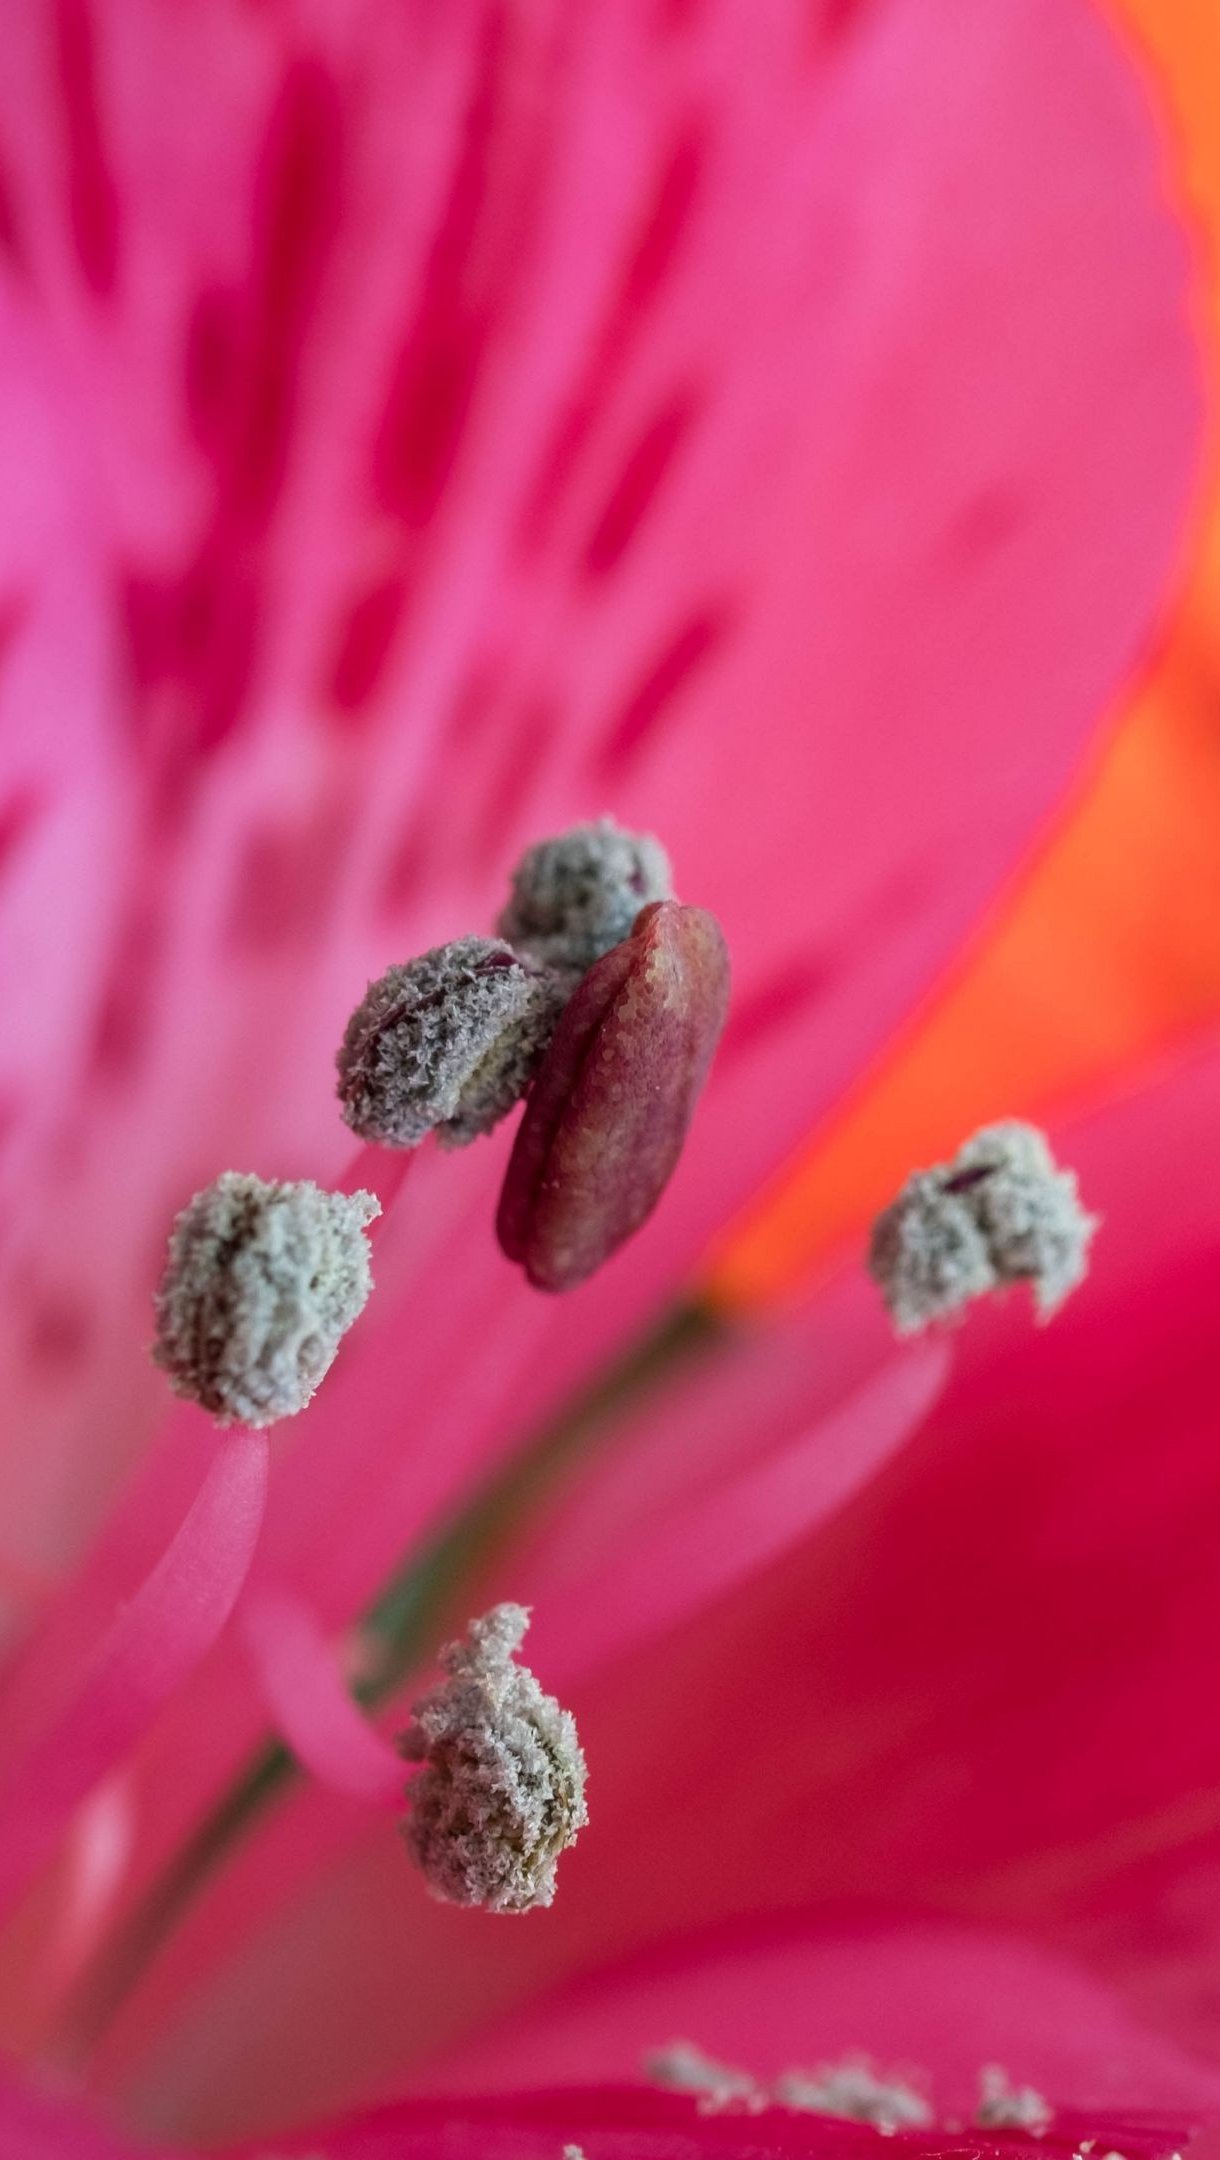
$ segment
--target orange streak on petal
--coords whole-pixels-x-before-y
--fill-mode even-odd
[[[1086,801],[975,957],[917,1025],[713,1255],[709,1288],[721,1305],[752,1306],[783,1294],[863,1228],[912,1167],[948,1154],[972,1129],[992,1116],[1040,1109],[1102,1084],[1220,1009],[1220,736],[1201,696],[1178,696],[1167,672],[1124,724]]]
[[[783,1298],[821,1269],[848,1240],[856,1240],[912,1167],[948,1154],[975,1126],[995,1115],[1043,1111],[1103,1086],[1220,1011],[1220,481],[1214,471],[1190,577],[1155,670],[1134,695],[1083,795],[1026,879],[946,985],[760,1201],[714,1250],[705,1286],[716,1303],[739,1310]],[[1180,183],[1198,225],[1209,277],[1206,338],[1213,413],[1220,409],[1220,128],[1220,15],[1210,0],[1127,0],[1120,10],[1170,112]]]

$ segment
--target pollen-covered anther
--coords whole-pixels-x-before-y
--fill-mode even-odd
[[[997,2065],[989,2065],[980,2072],[980,2096],[975,2115],[975,2123],[982,2128],[1018,2128],[1038,2136],[1049,2127],[1053,2119],[1053,2110],[1043,2096],[1034,2087],[1014,2085],[1005,2070]]]
[[[810,2071],[792,2070],[777,2079],[773,2092],[778,2103],[796,2111],[820,2114],[868,2123],[885,2133],[929,2125],[933,2111],[920,2091],[903,2077],[878,2074],[865,2058],[850,2058],[837,2065],[822,2064]]]
[[[333,1361],[343,1336],[362,1311],[372,1287],[367,1226],[380,1212],[379,1202],[365,1190],[351,1195],[326,1192],[310,1181],[272,1182],[230,1170],[195,1195],[173,1224],[166,1267],[156,1297],[155,1361],[166,1371],[175,1393],[194,1401],[222,1422],[262,1427],[304,1409]]]
[[[1089,1244],[1099,1222],[1081,1206],[1075,1174],[1058,1168],[1039,1129],[1018,1121],[1005,1121],[979,1130],[949,1163],[913,1173],[873,1227],[868,1264],[900,1335],[914,1333],[987,1293],[1024,1281],[1031,1285],[1039,1319],[1048,1319],[1086,1274]]]
[[[534,845],[524,855],[513,874],[511,898],[497,925],[500,935],[521,952],[564,974],[572,988],[591,965],[627,937],[642,907],[672,896],[671,866],[663,846],[653,835],[624,830],[607,816]]]
[[[563,1291],[590,1276],[650,1215],[674,1170],[726,1016],[729,990],[729,959],[720,926],[707,911],[666,900],[643,909],[629,937],[593,965],[564,1009],[534,1081],[507,1170],[496,1224],[501,1247],[540,1290]]]
[[[339,1094],[346,1123],[365,1141],[392,1147],[414,1147],[434,1129],[444,1145],[460,1146],[491,1130],[524,1094],[563,1005],[566,989],[558,978],[499,939],[468,936],[431,950],[406,964],[393,966],[371,985],[350,1019],[338,1054]]]
[[[469,1624],[465,1641],[447,1645],[439,1659],[448,1676],[417,1703],[400,1746],[405,1758],[424,1765],[409,1785],[404,1837],[433,1894],[441,1900],[496,1912],[521,1913],[553,1902],[557,1859],[586,1823],[586,1765],[573,1719],[515,1657],[530,1622],[526,1608],[505,1602]]]
[[[765,2090],[748,2071],[717,2061],[692,2042],[677,2040],[646,2054],[643,2065],[646,2076],[656,2084],[695,2096],[699,2112],[709,2114],[727,2111],[758,2113],[766,2108],[769,2099]]]

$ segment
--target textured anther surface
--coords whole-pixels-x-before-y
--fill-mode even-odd
[[[653,835],[622,830],[609,816],[531,846],[514,872],[512,896],[497,925],[500,935],[520,951],[563,973],[572,985],[593,963],[626,938],[643,906],[672,896],[672,874],[667,852]]]
[[[304,1409],[336,1356],[342,1337],[363,1309],[372,1286],[366,1226],[381,1212],[378,1201],[365,1191],[349,1195],[328,1193],[309,1181],[278,1183],[230,1171],[196,1194],[175,1222],[156,1303],[155,1361],[167,1372],[174,1392],[196,1402],[221,1422],[262,1427]]]
[[[1053,2111],[1043,2095],[1031,2086],[1014,2085],[1003,2067],[991,2064],[980,2072],[980,2095],[975,2117],[976,2124],[984,2129],[1017,2128],[1037,2135],[1046,2130],[1053,2120]]]
[[[409,1786],[404,1838],[434,1894],[443,1901],[518,1914],[553,1902],[557,1859],[587,1821],[585,1798],[586,1766],[573,1719],[515,1657],[529,1625],[527,1610],[505,1602],[470,1624],[465,1641],[448,1645],[439,1657],[448,1677],[416,1703],[401,1745],[405,1757],[424,1766]]]
[[[867,2123],[885,2132],[925,2126],[932,2122],[932,2110],[923,2095],[902,2077],[878,2074],[864,2059],[850,2059],[836,2065],[825,2064],[807,2072],[795,2070],[782,2075],[775,2083],[774,2094],[780,2104],[799,2112],[815,2113]]]
[[[752,2113],[762,2112],[768,2102],[767,2090],[748,2072],[713,2058],[695,2044],[684,2040],[677,2040],[646,2054],[643,2065],[646,2076],[657,2085],[698,2096],[700,2113],[711,2114],[729,2110],[742,2110]]]
[[[387,1146],[413,1147],[435,1129],[444,1144],[462,1145],[491,1130],[522,1096],[563,1006],[564,986],[540,967],[516,954],[501,940],[469,936],[431,950],[404,965],[394,966],[370,986],[350,1019],[338,1054],[339,1094],[346,1123],[364,1140]]]
[[[979,1130],[949,1163],[914,1173],[874,1225],[868,1263],[900,1335],[913,1333],[984,1294],[1022,1281],[1031,1284],[1039,1318],[1049,1318],[1086,1273],[1088,1247],[1098,1223],[1081,1206],[1075,1174],[1058,1169],[1041,1131],[1020,1121],[1007,1121]]]

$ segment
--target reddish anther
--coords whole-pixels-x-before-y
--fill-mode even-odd
[[[699,908],[663,900],[641,910],[629,937],[592,966],[563,1012],[530,1092],[505,1179],[496,1226],[502,1249],[540,1290],[562,1291],[586,1279],[649,1217],[674,1169],[727,1012],[730,961],[716,918]]]

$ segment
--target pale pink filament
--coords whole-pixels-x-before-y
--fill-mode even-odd
[[[271,1721],[303,1766],[327,1787],[366,1801],[401,1806],[404,1779],[403,1762],[367,1721],[352,1699],[332,1645],[327,1640],[314,1613],[302,1599],[284,1591],[264,1591],[243,1604],[241,1615],[243,1631]]]
[[[530,1650],[549,1684],[566,1685],[673,1627],[767,1566],[843,1507],[907,1441],[930,1411],[946,1380],[950,1354],[938,1344],[895,1359],[838,1407],[792,1441],[700,1497],[665,1510],[633,1536],[596,1574],[565,1581],[559,1553],[552,1585],[530,1583],[536,1602]]]
[[[161,1558],[111,1626],[72,1700],[33,1746],[0,1799],[0,1911],[8,1908],[52,1849],[79,1804],[137,1743],[167,1700],[184,1684],[212,1645],[244,1584],[262,1523],[268,1476],[268,1448],[265,1436],[242,1429],[223,1439],[195,1500]]]

